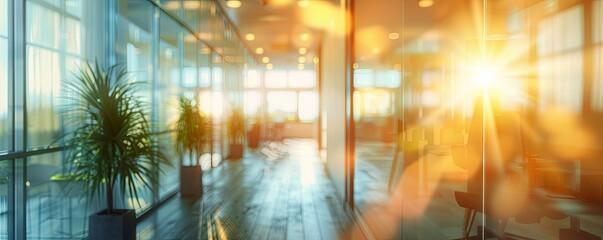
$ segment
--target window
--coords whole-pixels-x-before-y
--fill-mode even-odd
[[[207,66],[202,66],[199,68],[200,80],[199,87],[206,88],[210,87],[211,85],[211,68]]]
[[[593,110],[599,112],[603,112],[603,68],[599,67],[603,64],[603,22],[603,1],[597,0],[593,2],[593,55],[593,73],[591,105]]]
[[[359,69],[354,71],[354,87],[358,88],[362,88],[373,87],[374,85],[374,75],[373,70],[369,69]]]
[[[244,95],[244,111],[245,115],[250,116],[257,116],[258,113],[260,108],[261,104],[260,92],[256,91],[245,91]]]
[[[184,50],[182,75],[182,86],[188,88],[192,88],[197,86],[197,45],[196,38],[190,32],[186,32],[184,39]]]
[[[401,76],[400,71],[394,70],[390,70],[386,71],[378,71],[377,74],[375,81],[375,86],[379,87],[388,88],[398,88],[400,85]]]
[[[268,88],[286,88],[287,86],[287,71],[283,70],[270,70],[272,71],[267,71],[265,74],[265,86]]]
[[[583,65],[582,61],[583,31],[583,8],[579,5],[559,13],[551,17],[545,19],[538,24],[537,49],[539,57],[538,63],[539,85],[539,106],[542,111],[552,106],[561,107],[576,112],[582,111],[583,88]]]
[[[259,74],[256,70],[250,70],[246,72],[246,75],[244,81],[244,87],[247,88],[256,88],[260,87],[260,83]]]
[[[9,107],[8,82],[9,81],[8,76],[8,42],[7,38],[8,34],[8,11],[7,0],[0,0],[0,136],[4,136],[0,138],[0,153],[9,149],[9,129],[12,127],[9,121],[11,112],[8,108]]]
[[[268,113],[272,119],[277,118],[284,118],[287,120],[295,120],[297,116],[297,96],[296,92],[292,91],[272,91],[267,93]]]
[[[301,122],[310,122],[316,120],[318,113],[318,96],[317,92],[313,91],[303,91],[299,93],[299,97],[298,104],[299,102],[298,113],[298,117]]]
[[[106,33],[104,26],[105,13],[98,9],[105,9],[103,1],[59,0],[50,2],[31,0],[26,2],[26,50],[26,84],[28,149],[34,149],[48,146],[52,142],[57,139],[64,125],[60,113],[61,82],[66,81],[73,77],[72,73],[86,58],[102,60],[104,51],[97,47],[106,45],[102,36]]]
[[[315,72],[311,70],[291,70],[290,72],[289,70],[288,86],[291,88],[313,88],[317,85],[316,84]]]

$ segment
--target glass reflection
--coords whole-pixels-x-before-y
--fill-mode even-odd
[[[380,2],[356,0],[356,21],[354,117],[356,125],[356,156],[355,203],[376,238],[419,239],[600,239],[603,208],[601,197],[602,167],[598,160],[603,133],[600,126],[601,114],[601,1],[464,1],[458,2],[434,1],[432,6],[420,8],[415,1]],[[391,117],[384,128],[396,132],[390,145],[384,139],[366,143],[375,124],[366,120],[372,115]],[[374,12],[389,16],[401,16],[391,9],[403,9],[400,21],[375,17]],[[391,104],[393,111],[386,110]]]
[[[8,203],[8,186],[11,182],[12,170],[12,166],[11,161],[7,160],[2,160],[0,163],[0,238],[4,239],[8,239],[8,230],[9,222],[8,224],[9,219],[8,212],[9,208]]]
[[[0,136],[4,136],[0,138],[0,152],[9,150],[9,137],[4,137],[9,135],[9,129],[11,126],[9,121],[10,117],[9,116],[10,112],[8,108],[9,107],[8,76],[8,28],[8,12],[7,0],[0,0],[0,71]]]

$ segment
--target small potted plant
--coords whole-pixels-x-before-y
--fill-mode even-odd
[[[229,159],[240,159],[243,155],[243,145],[245,138],[245,125],[244,114],[241,108],[232,105],[227,121],[228,134],[229,138]]]
[[[131,81],[123,65],[115,65],[105,68],[96,63],[92,66],[87,62],[76,72],[74,81],[65,83],[67,115],[68,124],[75,129],[66,136],[69,150],[66,156],[72,181],[84,184],[84,190],[92,197],[105,197],[107,209],[89,217],[89,239],[135,239],[136,231],[136,215],[133,209],[115,209],[114,204],[116,190],[123,197],[128,195],[138,201],[139,186],[151,188],[157,185],[160,164],[169,164],[168,159],[161,152],[155,137],[150,130],[150,124],[147,119],[144,104],[133,95],[139,83]]]
[[[199,197],[202,192],[202,171],[200,167],[199,160],[210,141],[211,131],[209,119],[203,115],[199,109],[199,102],[180,95],[178,99],[180,107],[180,114],[178,119],[175,124],[176,139],[174,140],[176,152],[180,160],[180,171],[181,197]],[[187,154],[189,158],[191,165],[185,165],[183,159]]]

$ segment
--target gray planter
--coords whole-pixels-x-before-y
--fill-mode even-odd
[[[124,239],[122,240],[136,239],[136,215],[134,210],[128,209],[115,209],[113,214],[107,214],[105,209],[102,211],[89,217],[89,231],[88,240],[104,240],[109,239],[113,240]]]
[[[196,198],[202,195],[202,175],[200,166],[180,166],[180,171],[181,196],[181,197],[186,198]]]

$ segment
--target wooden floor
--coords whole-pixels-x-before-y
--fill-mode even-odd
[[[138,224],[138,239],[306,239],[310,240],[337,239],[354,224],[353,218],[345,210],[319,160],[314,140],[286,140],[283,156],[277,160],[269,158],[260,150],[246,152],[245,159],[234,161],[228,160],[219,166],[204,173],[204,195],[198,199],[185,199],[175,196]],[[357,235],[354,239],[360,239]]]

